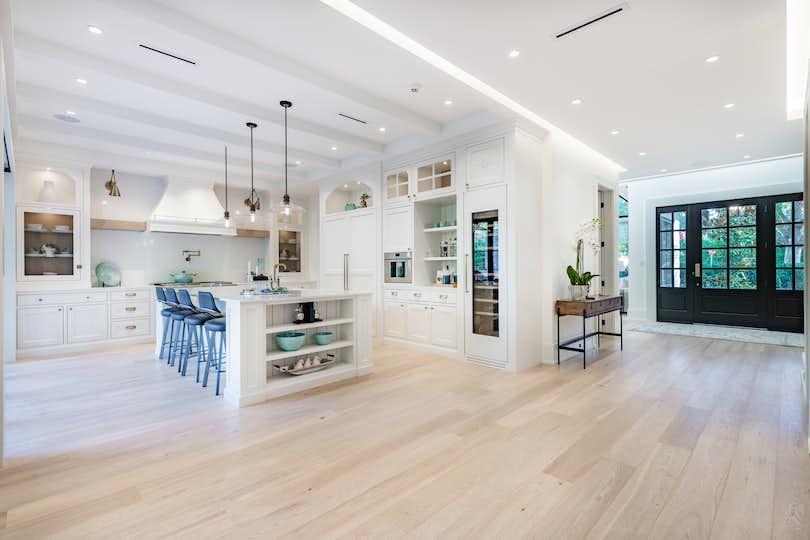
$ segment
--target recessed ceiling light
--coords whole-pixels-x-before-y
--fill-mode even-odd
[[[520,56],[520,51],[516,49],[512,49],[508,54],[509,58],[516,58]]]
[[[362,184],[361,183],[361,181],[357,180],[356,183],[358,185]]]
[[[101,203],[102,205],[106,205],[107,203],[107,201],[106,200],[102,200]]]
[[[444,105],[446,106],[450,106],[453,105],[453,101],[451,99],[447,99],[444,101]]]
[[[714,63],[718,61],[720,57],[716,55],[714,55],[707,57],[705,60],[705,62],[710,63]]]
[[[659,172],[663,173],[667,172],[667,169],[665,168],[663,168],[659,170],[661,171]]]
[[[747,154],[743,156],[743,159],[750,159],[751,157],[752,156]]]
[[[582,101],[581,99],[575,99],[571,101],[572,106],[573,105],[579,105],[583,102]]]
[[[744,138],[744,133],[737,133],[735,136],[737,139]]]
[[[103,30],[100,28],[96,26],[92,25],[88,25],[88,31],[93,34],[98,35],[99,35],[103,34]]]
[[[70,116],[74,116],[77,114],[74,111],[70,110],[66,110],[65,113],[66,115]]]
[[[610,134],[616,136],[614,135],[618,135],[620,132],[621,131],[615,129],[611,131]]]
[[[82,85],[86,85],[87,84],[87,80],[83,78],[77,78],[76,77],[75,82]]]
[[[302,165],[302,161],[298,160],[294,162],[296,163],[295,164],[299,166]]]
[[[646,156],[647,154],[648,153],[641,151],[643,152],[639,152],[639,156]]]
[[[332,146],[331,149],[333,151],[337,151],[338,149],[338,147],[336,146]]]
[[[344,189],[348,189],[348,184],[344,184]]]
[[[735,107],[735,104],[733,103],[728,103],[723,106],[726,109],[730,109]]]
[[[384,127],[379,127],[379,131],[384,133],[385,131],[386,133],[386,128]]]

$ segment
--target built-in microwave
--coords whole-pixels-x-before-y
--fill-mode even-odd
[[[386,252],[384,255],[384,283],[412,283],[412,254],[409,252]]]

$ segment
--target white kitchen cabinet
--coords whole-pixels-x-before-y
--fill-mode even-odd
[[[430,340],[430,306],[422,304],[409,304],[407,308],[407,339],[422,343],[428,343]]]
[[[83,305],[67,306],[67,322],[66,326],[67,330],[67,343],[70,344],[106,340],[108,335],[108,307],[106,303],[104,304],[87,304]]]
[[[494,140],[468,147],[467,153],[467,174],[466,187],[469,189],[506,181],[505,158],[505,142],[502,137]]]
[[[436,159],[417,165],[416,170],[415,185],[413,190],[414,198],[422,199],[445,194],[453,190],[454,184],[454,158],[450,156],[444,158]]]
[[[440,347],[455,349],[457,346],[457,311],[455,306],[431,306],[430,313],[431,344]]]
[[[17,328],[17,348],[23,350],[44,347],[52,347],[62,345],[64,340],[64,318],[62,306],[44,306],[40,307],[25,307],[18,309]]]
[[[397,203],[409,200],[412,191],[410,185],[410,176],[407,170],[392,171],[384,175],[385,203],[388,204]]]
[[[390,301],[384,301],[384,336],[402,339],[407,338],[407,304]]]
[[[383,252],[411,251],[413,247],[413,207],[410,203],[401,206],[386,208],[383,214]]]

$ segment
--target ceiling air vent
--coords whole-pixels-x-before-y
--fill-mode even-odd
[[[54,114],[53,117],[64,122],[71,123],[79,123],[80,119],[74,116],[70,116],[65,114]]]
[[[196,61],[191,60],[156,48],[142,43],[137,44],[142,48],[146,50],[166,56],[176,60],[184,62],[192,65],[196,65]]]
[[[338,113],[338,115],[342,117],[359,123],[366,124],[367,124],[367,122],[358,118],[347,115],[343,113]]]
[[[557,39],[567,36],[575,32],[585,28],[593,24],[628,10],[629,6],[626,2],[602,12],[595,16],[558,31],[554,36]]]

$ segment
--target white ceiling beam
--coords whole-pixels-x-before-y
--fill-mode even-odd
[[[83,68],[148,87],[183,98],[190,99],[214,107],[242,115],[249,120],[259,119],[279,126],[283,125],[283,115],[281,109],[270,109],[234,98],[187,83],[169,78],[131,66],[124,65],[108,59],[30,35],[19,31],[15,36],[15,44],[16,48],[56,61]],[[329,141],[340,142],[369,152],[382,153],[383,145],[372,140],[305,120],[293,117],[288,121],[289,129],[311,134]]]
[[[233,34],[150,0],[119,0],[111,4],[105,2],[105,7],[112,6],[124,9],[135,15],[160,25],[264,66],[291,76],[361,105],[398,119],[415,130],[429,134],[439,134],[441,125],[407,108],[362,89],[345,81],[329,76],[277,52],[260,46],[237,35]]]
[[[46,119],[20,114],[18,118],[21,128],[55,133],[63,135],[134,148],[144,151],[158,152],[210,163],[220,165],[219,169],[221,174],[223,167],[222,155],[215,153],[133,136],[101,130],[76,124],[70,124],[54,119]],[[264,172],[273,171],[273,178],[280,177],[282,169],[277,166],[259,162],[255,162],[255,168]],[[250,163],[248,159],[230,156],[228,164],[249,171]],[[295,180],[301,180],[300,176],[291,174],[290,179]]]
[[[71,104],[70,108],[75,108],[159,128],[218,141],[241,147],[249,147],[249,137],[245,135],[238,135],[228,131],[192,123],[184,120],[167,117],[75,94],[21,82],[16,85],[18,94],[25,97],[43,100],[57,98]],[[319,165],[332,168],[340,167],[339,160],[301,149],[289,148],[291,160],[301,159],[306,165]],[[255,149],[282,156],[285,148],[281,145],[255,139],[254,143]]]

